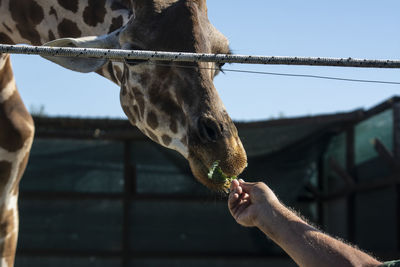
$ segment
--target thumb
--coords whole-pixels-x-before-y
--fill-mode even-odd
[[[242,181],[240,181],[240,185],[242,188],[243,192],[248,194],[250,197],[250,199],[254,200],[260,196],[264,195],[266,197],[270,199],[276,198],[275,194],[272,191],[265,183],[261,182],[257,182],[251,183],[246,182]]]
[[[256,184],[257,183],[246,182],[242,179],[239,180],[239,185],[241,186],[243,190],[247,192],[251,191]]]

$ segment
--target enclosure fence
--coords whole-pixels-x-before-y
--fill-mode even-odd
[[[86,48],[62,47],[37,46],[17,45],[10,45],[0,44],[0,53],[39,55],[44,56],[88,58],[105,58],[116,61],[122,61],[125,59],[129,59],[149,61],[163,61],[186,62],[213,62],[221,64],[226,63],[257,64],[280,65],[297,65],[320,66],[357,67],[368,68],[400,68],[400,60],[387,60],[365,59],[343,58],[301,57],[268,56],[246,55],[218,54],[197,53],[177,52],[154,51],[134,50],[112,49]]]

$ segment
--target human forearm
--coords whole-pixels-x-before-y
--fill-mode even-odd
[[[301,266],[377,266],[381,263],[367,254],[325,234],[313,227],[309,225],[282,204],[277,201],[270,204],[270,208],[262,210],[257,219],[257,227],[261,230],[288,253],[297,264]]]

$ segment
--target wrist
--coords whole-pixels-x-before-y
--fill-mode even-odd
[[[276,225],[277,217],[284,207],[283,204],[280,203],[278,199],[274,199],[269,201],[265,204],[263,205],[260,204],[258,205],[256,214],[257,214],[254,219],[254,225],[262,231],[267,235],[269,236],[273,234],[274,230],[274,225]]]

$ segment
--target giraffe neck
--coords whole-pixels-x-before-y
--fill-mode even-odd
[[[40,45],[44,43],[57,38],[89,36],[106,34],[117,29],[126,23],[132,13],[127,1],[121,0],[71,0],[65,1],[57,0],[0,0],[0,14],[2,18],[0,25],[0,43],[17,44],[22,43],[36,45]]]
[[[24,44],[39,45],[58,38],[90,36],[101,35],[109,33],[117,29],[126,24],[133,12],[131,0],[41,0],[0,0],[0,15],[2,19],[0,23],[0,44]],[[122,69],[121,63],[116,63],[110,62],[96,72],[106,78],[119,85],[120,85],[119,74],[118,69]]]
[[[57,38],[89,36],[106,34],[119,28],[127,22],[132,12],[128,5],[124,5],[125,0],[7,0],[0,0],[0,43],[13,44],[20,43],[38,45]],[[0,54],[0,267],[13,267],[18,235],[18,185],[27,163],[34,133],[33,122],[21,99],[16,86],[11,64],[10,55],[6,54]],[[116,80],[112,64],[100,70],[99,73],[112,80]]]
[[[17,90],[11,66],[10,56],[6,54],[0,54],[0,152],[0,266],[12,266],[14,261],[14,256],[17,242],[18,232],[18,212],[17,205],[19,181],[25,168],[33,138],[34,129],[32,120],[21,99]]]

